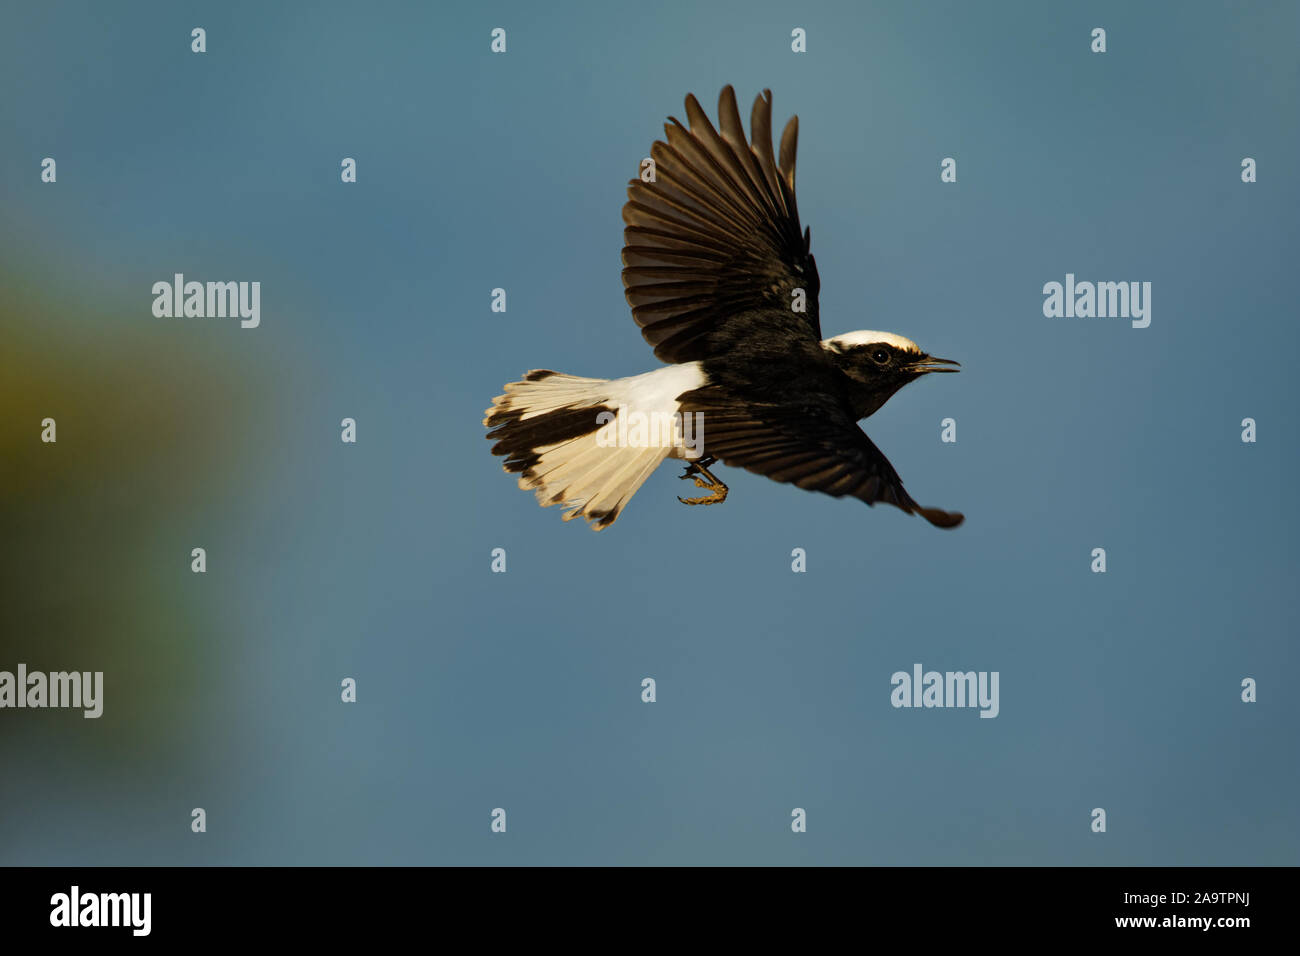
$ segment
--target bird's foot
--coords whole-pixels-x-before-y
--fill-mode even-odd
[[[701,461],[688,464],[684,474],[678,477],[682,480],[693,479],[696,486],[710,491],[710,495],[693,498],[683,498],[678,495],[678,500],[684,504],[691,505],[710,505],[725,501],[729,490],[727,486],[708,471],[707,465],[713,463],[716,459],[709,457]]]
[[[725,502],[728,492],[727,486],[719,484],[711,495],[693,498],[683,498],[678,495],[678,500],[684,504],[689,505],[708,505]]]

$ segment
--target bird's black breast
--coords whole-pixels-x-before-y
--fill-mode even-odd
[[[702,362],[709,383],[740,399],[758,404],[822,405],[830,401],[846,410],[852,406],[850,382],[818,342],[810,338],[797,315],[766,310],[760,314],[741,314],[711,334],[707,357]]]

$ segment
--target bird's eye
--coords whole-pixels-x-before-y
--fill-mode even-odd
[[[872,359],[878,364],[883,365],[888,364],[890,358],[890,354],[886,349],[880,348],[882,349],[876,349],[872,354]]]

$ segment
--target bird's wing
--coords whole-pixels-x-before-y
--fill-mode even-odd
[[[838,497],[853,496],[871,505],[882,501],[909,513],[918,513],[936,527],[952,528],[963,522],[963,514],[920,506],[905,490],[901,479],[889,461],[842,407],[828,396],[810,392],[800,402],[775,404],[740,398],[715,386],[707,386],[680,395],[682,414],[702,412],[701,425],[695,433],[703,454],[775,480]]]
[[[771,143],[771,91],[756,98],[751,115],[751,142],[746,143],[732,86],[725,86],[719,98],[719,131],[715,129],[692,94],[685,99],[689,129],[672,116],[665,128],[668,142],[656,141],[650,152],[655,164],[653,182],[631,180],[623,212],[625,245],[622,256],[625,293],[639,327],[661,361],[678,363],[704,359],[724,349],[746,330],[735,325],[782,328],[817,342],[821,339],[817,299],[820,284],[810,248],[810,232],[801,231],[795,197],[795,166],[798,120],[793,116],[783,132],[777,160]],[[795,288],[804,289],[804,312],[793,312]]]

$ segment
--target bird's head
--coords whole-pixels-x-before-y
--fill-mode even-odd
[[[823,340],[822,345],[842,372],[857,386],[854,390],[860,407],[865,409],[859,417],[871,414],[903,386],[927,373],[959,371],[959,363],[946,359],[936,358],[923,351],[911,340],[892,333],[876,331],[855,331]]]

